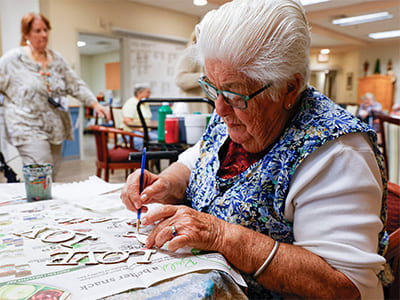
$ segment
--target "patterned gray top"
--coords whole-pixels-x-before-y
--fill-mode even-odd
[[[71,118],[68,111],[57,108],[48,102],[49,94],[46,84],[47,79],[52,99],[60,99],[69,95],[76,98],[87,106],[91,106],[93,102],[97,100],[84,81],[80,79],[57,52],[50,50],[53,58],[47,67],[47,76],[39,74],[40,66],[29,57],[23,47],[20,47],[9,51],[0,58],[0,93],[4,94],[4,120],[7,140],[15,146],[31,143],[38,139],[47,140],[53,144],[61,144],[64,139],[73,139]]]

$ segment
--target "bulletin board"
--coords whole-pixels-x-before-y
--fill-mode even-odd
[[[165,40],[159,40],[130,37],[129,42],[130,80],[131,82],[129,83],[131,87],[138,83],[149,83],[152,92],[151,97],[179,97],[179,90],[174,81],[175,72],[177,63],[185,48],[185,43],[174,42]]]

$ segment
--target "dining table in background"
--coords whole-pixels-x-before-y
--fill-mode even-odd
[[[157,130],[158,128],[158,121],[156,120],[149,120],[151,121],[146,121],[146,124],[149,129]],[[139,121],[135,121],[127,125],[129,127],[133,129],[141,129],[143,128],[143,124]]]

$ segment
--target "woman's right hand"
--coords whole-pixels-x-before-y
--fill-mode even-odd
[[[129,176],[125,185],[122,190],[121,195],[122,201],[128,209],[132,211],[136,211],[144,205],[150,203],[155,202],[164,203],[169,193],[170,188],[171,184],[164,178],[158,175],[156,175],[146,170],[144,171],[143,186],[143,190],[140,195],[140,178],[141,174],[140,169],[138,169]]]

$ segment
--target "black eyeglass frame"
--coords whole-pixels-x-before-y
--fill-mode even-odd
[[[249,95],[242,95],[238,93],[230,91],[224,90],[220,90],[211,84],[203,80],[207,78],[204,74],[198,81],[198,82],[200,86],[207,96],[213,100],[216,101],[219,95],[222,95],[223,98],[226,103],[231,106],[240,109],[246,109],[247,107],[247,101],[248,101],[259,94],[267,89],[272,86],[272,82],[269,83],[255,92]],[[240,97],[243,101],[243,106],[234,105],[229,101],[232,101],[223,94],[226,93],[236,96]],[[206,87],[203,85],[205,85],[215,90],[217,96],[213,95],[208,92]]]

